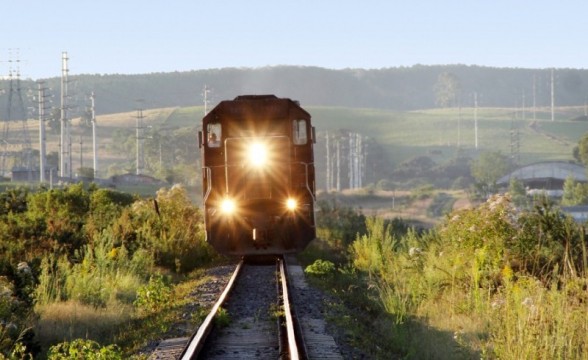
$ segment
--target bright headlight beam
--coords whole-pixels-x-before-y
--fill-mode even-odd
[[[260,143],[252,143],[249,149],[249,159],[251,163],[255,166],[262,166],[266,164],[268,156],[266,147],[264,144]]]
[[[286,202],[286,206],[288,210],[295,210],[297,207],[297,201],[295,199],[289,198]]]
[[[224,199],[222,203],[221,204],[221,209],[224,213],[229,214],[233,213],[235,210],[236,206],[234,201],[230,199]]]

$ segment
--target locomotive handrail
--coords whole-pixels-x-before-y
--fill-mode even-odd
[[[294,162],[291,164],[300,164],[304,166],[305,170],[305,185],[307,190],[311,196],[313,200],[313,202],[316,202],[316,197],[310,186],[308,182],[308,167],[312,165],[314,165],[314,163],[298,162]]]
[[[207,178],[207,187],[205,195],[204,193],[203,201],[204,205],[206,203],[209,196],[212,190],[211,181],[211,176],[212,176],[211,172],[212,172],[210,167],[207,166],[202,168],[205,169]]]

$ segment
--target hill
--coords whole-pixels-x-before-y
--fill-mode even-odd
[[[146,109],[203,105],[203,92],[205,85],[211,90],[209,99],[211,106],[224,99],[230,99],[242,94],[262,94],[269,93],[298,100],[305,106],[317,106],[384,109],[401,111],[436,108],[442,79],[450,78],[456,81],[456,91],[452,100],[454,105],[473,107],[475,92],[478,96],[478,105],[484,107],[514,107],[549,106],[551,99],[551,69],[496,68],[460,65],[444,65],[430,66],[416,65],[411,67],[372,69],[348,69],[336,70],[314,67],[281,66],[257,68],[226,68],[179,72],[132,75],[110,74],[106,75],[94,74],[70,75],[69,100],[73,113],[82,114],[89,105],[88,97],[92,91],[96,96],[96,110],[98,114],[116,113],[134,110],[139,107]],[[580,106],[585,104],[588,87],[588,70],[578,69],[554,69],[554,84],[557,106]],[[23,80],[19,86],[23,91],[25,108],[35,108],[37,84],[31,80]],[[56,77],[44,80],[54,98],[54,107],[59,107],[60,78]],[[6,104],[11,93],[7,91],[0,91],[0,104]],[[9,89],[9,80],[0,81],[0,89]],[[0,119],[7,119],[6,109],[2,106],[0,110]]]

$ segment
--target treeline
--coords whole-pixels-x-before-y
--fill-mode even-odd
[[[211,105],[244,93],[259,94],[269,93],[298,100],[305,106],[333,106],[409,110],[435,107],[439,105],[439,91],[444,87],[439,83],[450,79],[455,82],[455,97],[451,105],[473,106],[476,92],[479,106],[501,107],[530,106],[535,102],[536,106],[549,106],[551,101],[551,69],[498,68],[461,65],[417,65],[409,67],[370,69],[349,69],[335,70],[316,67],[282,66],[255,68],[229,68],[133,75],[114,74],[104,75],[95,74],[71,75],[69,89],[72,112],[80,114],[90,105],[89,96],[94,91],[96,98],[96,112],[100,114],[130,111],[140,107],[144,109],[204,104],[204,86],[210,88],[209,99]],[[584,105],[588,91],[588,69],[554,69],[553,75],[557,106]],[[22,90],[24,108],[37,108],[35,100],[37,85],[33,80],[22,80],[20,86]],[[45,85],[57,101],[60,91],[60,77],[46,79]],[[0,92],[0,104],[6,104],[11,93],[13,103],[17,100],[13,91]],[[7,109],[3,105],[0,109],[0,119],[7,119]],[[9,80],[0,81],[0,87],[5,90],[10,88]],[[13,80],[13,89],[18,88]]]

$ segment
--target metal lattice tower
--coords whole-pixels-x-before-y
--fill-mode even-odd
[[[18,67],[20,60],[9,60],[9,72],[7,84],[5,112],[4,117],[0,115],[0,119],[2,131],[0,135],[0,174],[7,176],[13,167],[19,167],[31,171],[33,166],[32,161],[32,149],[30,137],[28,132],[27,115],[26,108],[24,104],[20,79],[20,71]],[[15,70],[12,66],[13,61],[17,65]]]

